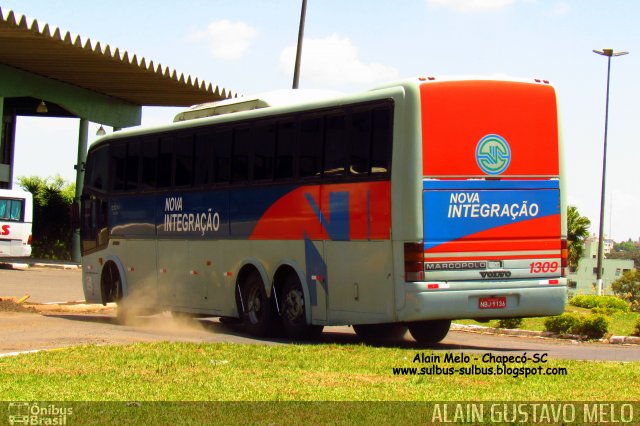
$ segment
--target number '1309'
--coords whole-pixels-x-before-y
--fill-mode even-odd
[[[553,273],[557,271],[559,266],[558,262],[532,262],[530,265],[530,273]]]

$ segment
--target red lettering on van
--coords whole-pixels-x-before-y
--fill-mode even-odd
[[[10,225],[2,225],[0,235],[4,235],[3,236],[11,234],[10,233]]]

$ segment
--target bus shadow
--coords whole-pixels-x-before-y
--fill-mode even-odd
[[[389,342],[365,342],[357,336],[350,327],[343,326],[341,327],[326,327],[320,337],[316,340],[310,340],[294,341],[281,336],[274,336],[266,338],[260,338],[250,337],[253,339],[267,342],[282,343],[292,343],[304,345],[319,345],[328,344],[351,345],[364,345],[372,347],[407,349],[441,351],[445,352],[454,351],[505,352],[521,352],[526,351],[526,348],[520,347],[509,347],[501,346],[448,343],[446,338],[442,342],[430,344],[420,343],[412,339],[408,333],[400,340]],[[223,332],[227,333],[231,331],[235,335],[249,337],[243,330],[241,325],[232,325],[203,321],[210,324],[206,326],[217,333]]]
[[[84,313],[80,314],[76,314],[48,312],[40,315],[47,317],[59,318],[74,321],[95,323],[106,324],[118,325],[118,321],[116,317],[112,316],[103,315],[95,314],[88,314]]]
[[[175,331],[181,328],[204,331],[212,334],[238,337],[247,342],[252,341],[277,344],[323,345],[327,344],[350,345],[365,345],[371,347],[423,350],[429,350],[439,352],[466,351],[489,352],[525,352],[527,348],[516,346],[511,346],[506,342],[502,346],[490,345],[448,343],[446,338],[441,343],[426,344],[417,342],[407,333],[402,340],[390,342],[363,342],[350,327],[326,327],[320,337],[316,340],[304,340],[294,341],[283,336],[277,335],[260,338],[248,335],[241,324],[233,324],[221,323],[218,319],[208,318],[174,318],[162,314],[144,317],[137,317],[129,322],[121,324],[113,314],[88,314],[48,313],[43,316],[54,317],[74,321],[114,325],[126,327],[138,327],[148,329],[154,329],[160,332],[165,331]]]

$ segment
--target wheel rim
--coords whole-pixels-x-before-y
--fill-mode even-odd
[[[260,292],[258,288],[252,288],[249,292],[247,300],[247,315],[252,324],[258,324],[262,309],[262,303],[263,303]]]
[[[304,300],[301,291],[297,290],[293,290],[288,292],[285,298],[284,305],[284,311],[286,319],[291,323],[296,323],[300,321],[304,313]]]

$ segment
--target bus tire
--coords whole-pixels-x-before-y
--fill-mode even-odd
[[[381,324],[369,324],[353,325],[353,328],[359,338],[368,343],[378,344],[381,343],[389,343],[402,341],[407,331],[407,325],[400,323],[383,323]]]
[[[248,333],[257,337],[264,337],[269,333],[274,315],[271,301],[267,295],[261,277],[257,271],[251,270],[246,273],[240,283],[240,290],[242,294],[242,317],[245,328]]]
[[[103,304],[114,302],[118,303],[122,299],[123,295],[122,281],[119,273],[118,268],[114,262],[111,261],[106,263],[101,276],[101,288]]]
[[[103,270],[101,280],[101,287],[103,303],[115,302],[117,305],[116,322],[122,325],[127,322],[131,315],[129,308],[125,302],[124,298],[122,282],[118,268],[114,262],[108,262]]]
[[[308,324],[306,318],[306,312],[304,294],[298,278],[294,273],[288,273],[284,281],[281,297],[282,309],[281,308],[282,326],[286,337],[295,340],[310,340],[317,339],[322,332],[323,326]]]
[[[424,321],[411,322],[407,324],[411,335],[418,343],[437,343],[444,339],[448,333],[451,324],[451,320],[428,320]]]

